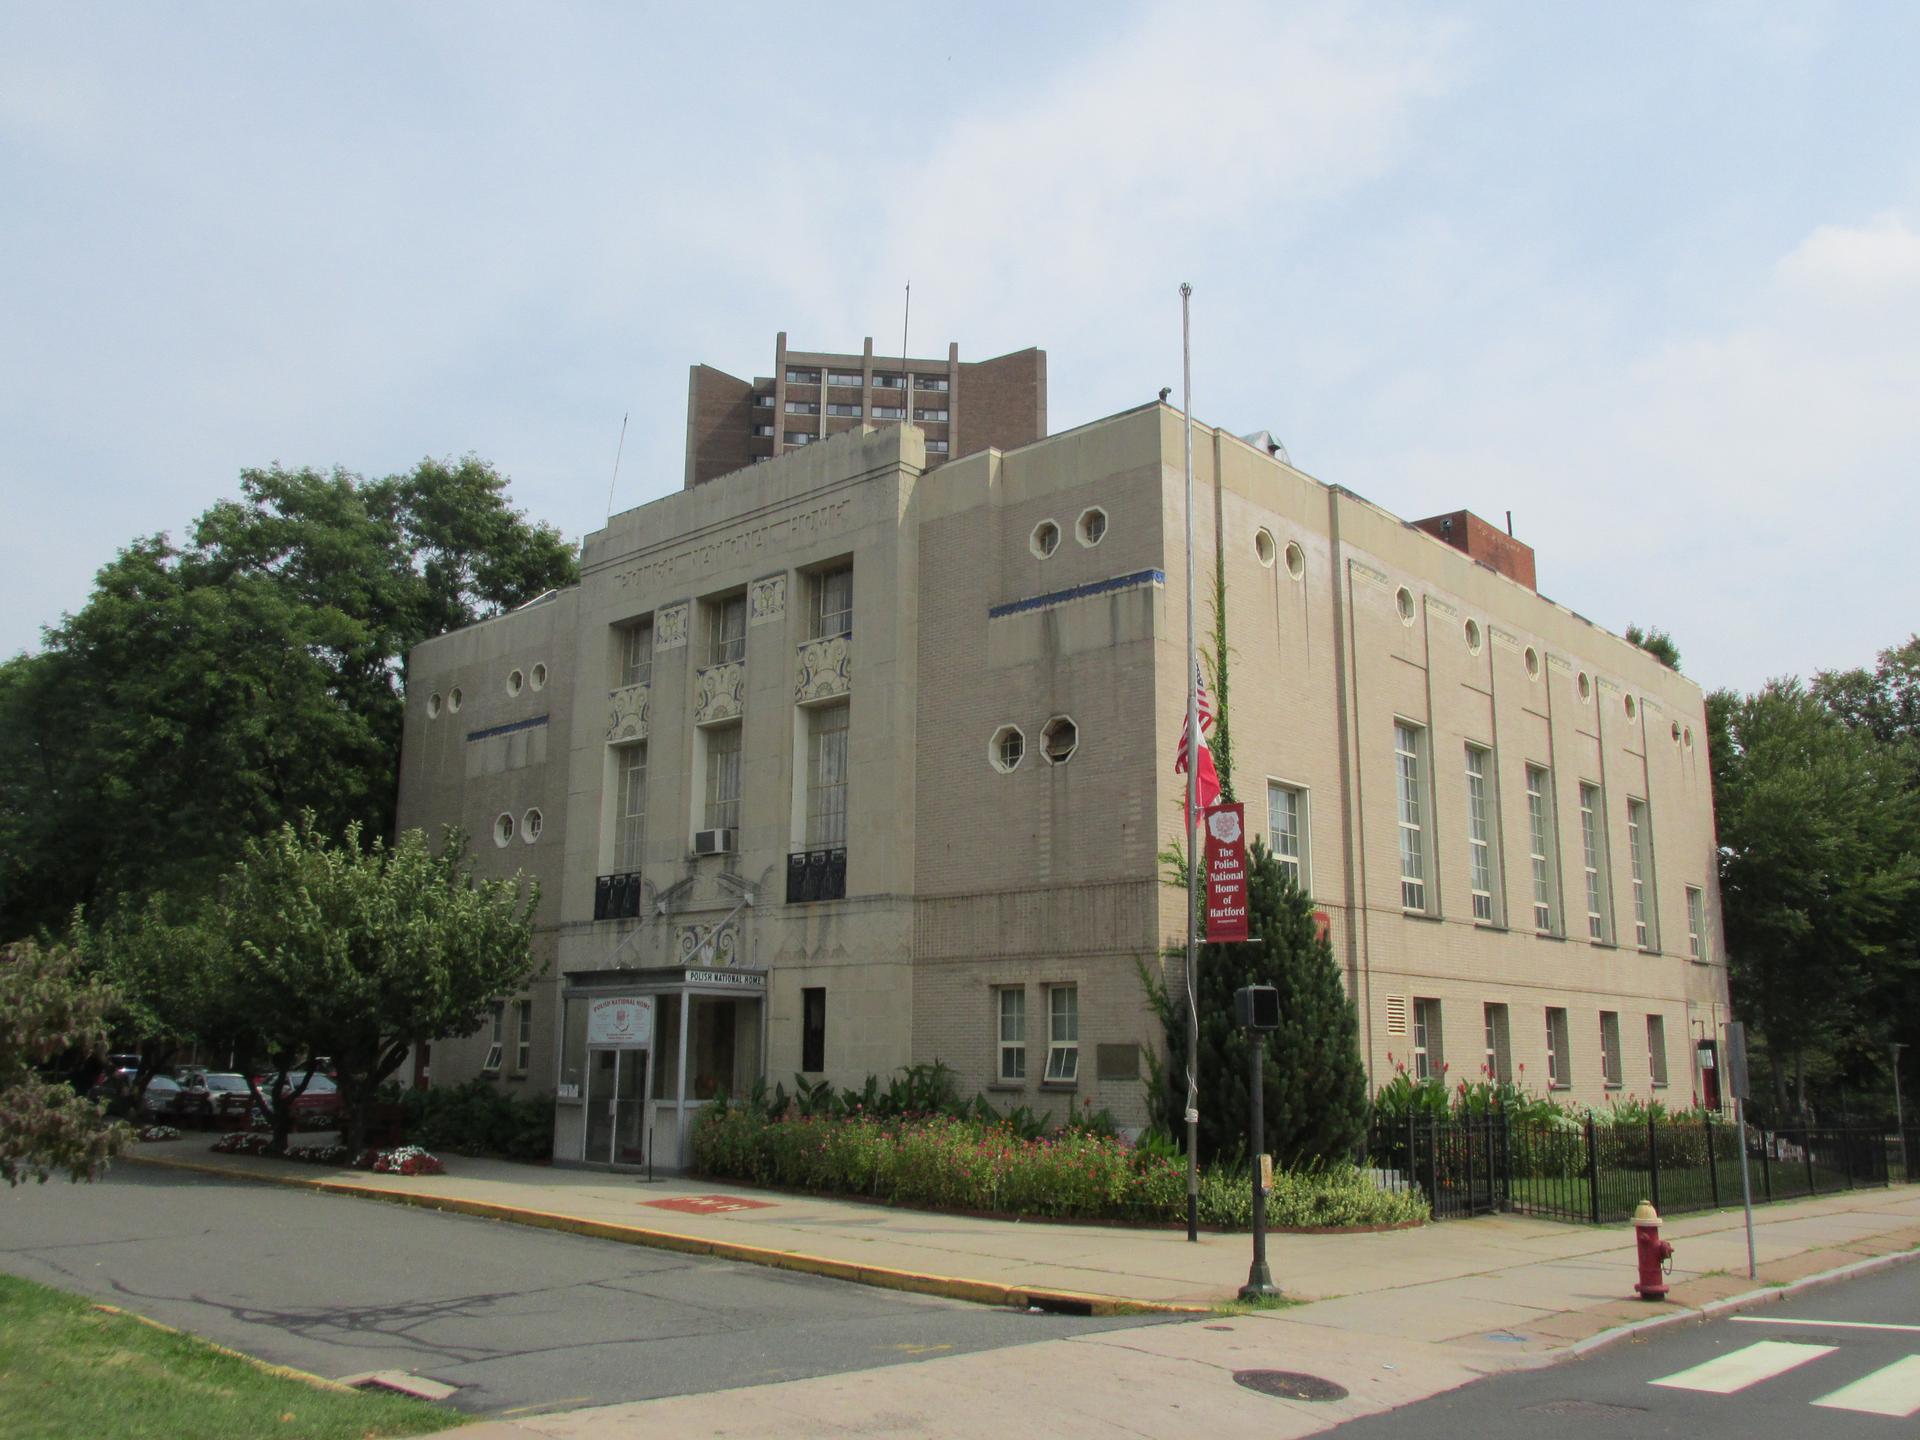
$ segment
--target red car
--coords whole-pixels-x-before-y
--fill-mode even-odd
[[[327,1075],[315,1072],[309,1077],[303,1072],[296,1072],[288,1076],[288,1094],[293,1130],[322,1130],[339,1128],[344,1120],[344,1103],[336,1085]],[[263,1099],[270,1104],[273,1100],[272,1087],[276,1076],[268,1074],[252,1077]],[[303,1090],[301,1084],[303,1077],[306,1082]]]

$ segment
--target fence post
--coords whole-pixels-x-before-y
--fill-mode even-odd
[[[1850,1114],[1843,1095],[1841,1099],[1842,1121],[1840,1140],[1842,1167],[1847,1179],[1847,1189],[1855,1189],[1854,1160]]]
[[[1650,1193],[1649,1198],[1655,1210],[1660,1210],[1661,1206],[1658,1139],[1657,1134],[1657,1119],[1649,1113],[1648,1122],[1649,1156],[1650,1179],[1649,1184]]]
[[[1429,1114],[1429,1190],[1433,1211],[1437,1216],[1439,1209],[1439,1185],[1438,1180],[1439,1134],[1437,1117]]]
[[[1761,1155],[1763,1178],[1763,1187],[1766,1199],[1770,1202],[1772,1198],[1770,1164],[1773,1132],[1761,1129],[1762,1141]],[[1746,1137],[1743,1126],[1742,1144],[1746,1144]]]
[[[1415,1146],[1415,1118],[1411,1105],[1407,1115],[1407,1138],[1406,1174],[1409,1185],[1416,1188],[1420,1182],[1416,1160],[1417,1152]],[[1439,1218],[1435,1210],[1432,1218]],[[1430,1212],[1433,1209],[1430,1196]]]
[[[1590,1115],[1585,1126],[1587,1153],[1587,1175],[1589,1187],[1589,1202],[1590,1222],[1597,1226],[1600,1222],[1600,1204],[1596,1122]]]
[[[1510,1117],[1503,1104],[1500,1111],[1503,1158],[1504,1192],[1502,1209],[1510,1211],[1513,1209],[1513,1161]]]
[[[1720,1190],[1718,1181],[1716,1144],[1712,1121],[1712,1113],[1706,1110],[1703,1115],[1710,1179],[1712,1202],[1715,1209],[1720,1208]]]
[[[1817,1194],[1817,1184],[1813,1157],[1812,1136],[1811,1126],[1803,1124],[1802,1130],[1803,1140],[1803,1151],[1809,1195]]]
[[[1465,1186],[1467,1215],[1470,1217],[1477,1213],[1473,1157],[1473,1117],[1469,1113],[1463,1116],[1462,1128],[1465,1153]]]

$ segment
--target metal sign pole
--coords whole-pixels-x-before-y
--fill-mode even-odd
[[[1750,1176],[1744,1108],[1749,1092],[1747,1058],[1743,1023],[1729,1021],[1726,1026],[1726,1066],[1727,1084],[1735,1102],[1735,1114],[1740,1146],[1741,1173],[1749,1271],[1749,1279],[1757,1279]]]
[[[1187,1149],[1187,1239],[1196,1243],[1199,1183],[1197,1163],[1199,1105],[1198,1074],[1199,1025],[1197,1009],[1197,980],[1198,948],[1196,911],[1200,861],[1197,849],[1197,761],[1200,742],[1195,681],[1197,669],[1196,593],[1193,550],[1193,478],[1189,306],[1192,288],[1182,282],[1183,400],[1185,427],[1185,476],[1188,657],[1186,666],[1187,712],[1187,785],[1186,822],[1188,872],[1186,974],[1188,1008],[1187,1041],[1187,1096],[1185,1114]]]

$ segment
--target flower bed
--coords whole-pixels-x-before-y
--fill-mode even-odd
[[[768,1119],[747,1107],[709,1106],[696,1123],[692,1138],[694,1165],[706,1175],[807,1191],[876,1198],[891,1203],[940,1209],[1067,1219],[1170,1223],[1185,1217],[1185,1164],[1178,1157],[1129,1145],[1116,1137],[1067,1130],[1046,1138],[1022,1139],[1006,1126],[942,1117],[895,1119],[801,1116]],[[1320,1171],[1277,1175],[1267,1214],[1273,1226],[1361,1226],[1404,1223],[1425,1218],[1425,1203],[1416,1195],[1383,1193],[1349,1165]],[[1251,1184],[1244,1167],[1208,1171],[1201,1195],[1201,1220],[1212,1227],[1244,1228],[1251,1224]]]
[[[332,1144],[320,1146],[290,1147],[281,1158],[292,1162],[350,1168],[403,1176],[438,1175],[445,1173],[445,1167],[439,1159],[419,1146],[407,1146],[385,1151],[369,1147],[356,1155],[344,1145]],[[266,1156],[271,1140],[271,1135],[257,1132],[235,1132],[224,1136],[211,1147],[214,1153]]]
[[[142,1142],[160,1142],[178,1140],[182,1133],[175,1127],[155,1124],[143,1127],[137,1134],[137,1139]]]

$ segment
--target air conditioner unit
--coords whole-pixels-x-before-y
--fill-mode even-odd
[[[697,831],[694,838],[695,853],[699,855],[709,855],[733,853],[736,847],[736,832],[730,828]]]

